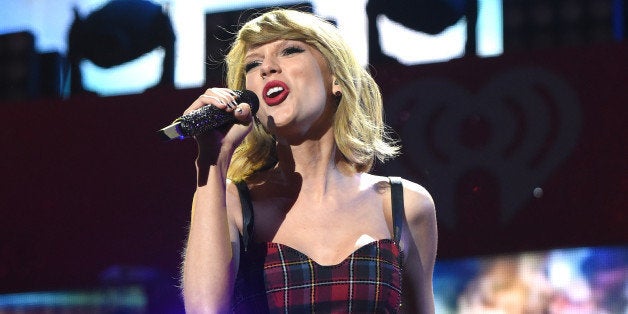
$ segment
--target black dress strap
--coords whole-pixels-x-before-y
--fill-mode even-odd
[[[403,190],[402,179],[399,177],[389,177],[389,180],[391,188],[392,212],[393,228],[393,233],[394,241],[399,244],[400,242],[402,231],[401,229],[403,225],[404,205]]]
[[[254,221],[253,208],[249,190],[247,185],[245,181],[234,182],[238,190],[242,210],[243,222],[242,238],[241,236],[244,251],[247,251],[249,244],[252,240],[254,228]]]

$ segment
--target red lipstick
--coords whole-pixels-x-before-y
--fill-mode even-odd
[[[262,96],[267,105],[274,106],[279,104],[284,101],[290,92],[289,88],[283,81],[274,80],[267,83],[264,87]]]

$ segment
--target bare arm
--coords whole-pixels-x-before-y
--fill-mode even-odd
[[[235,196],[229,194],[226,175],[230,160],[234,150],[251,128],[250,122],[249,125],[234,125],[226,130],[216,130],[196,137],[199,149],[196,165],[198,182],[192,206],[191,221],[184,258],[182,282],[185,307],[187,313],[220,313],[229,311],[234,279],[237,269],[239,249],[238,230],[229,210]],[[230,99],[222,93],[223,90],[211,89],[204,93],[213,97],[202,96],[194,102],[188,111],[210,104],[224,110],[231,111],[226,104]],[[235,116],[242,121],[251,121],[248,106],[244,105],[241,113],[236,111]]]
[[[437,248],[437,226],[434,202],[428,192],[422,187],[417,184],[404,180],[404,203],[406,218],[406,223],[403,229],[402,243],[405,254],[403,278],[404,313],[434,313],[435,311],[432,280]]]

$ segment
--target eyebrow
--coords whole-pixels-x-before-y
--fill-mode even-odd
[[[260,56],[263,54],[254,51],[254,52],[249,53],[249,52],[246,53],[244,57],[245,60],[258,56]]]
[[[257,56],[262,55],[262,54],[255,51],[255,50],[264,45],[270,43],[270,41],[266,43],[258,44],[257,45],[253,45],[249,48],[247,53],[245,55],[245,59],[246,59]],[[275,42],[275,41],[279,42],[277,45],[278,49],[281,49],[290,43],[297,42],[301,42],[301,41],[293,39],[276,39],[278,40],[271,41],[271,42]],[[249,52],[252,51],[254,52]]]

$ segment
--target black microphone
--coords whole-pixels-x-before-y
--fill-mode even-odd
[[[232,112],[226,112],[211,105],[207,105],[193,111],[177,119],[170,125],[158,131],[158,134],[163,141],[175,139],[183,139],[187,137],[191,137],[228,124],[239,122],[234,116]],[[259,108],[259,100],[256,94],[249,90],[235,91],[235,99],[238,104],[243,103],[248,103],[251,109],[251,113],[255,115]]]

